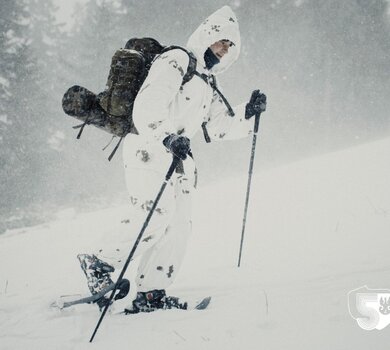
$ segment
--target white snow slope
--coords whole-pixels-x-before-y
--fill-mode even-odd
[[[32,228],[14,230],[0,236],[0,349],[209,349],[376,349],[390,349],[390,326],[381,331],[363,331],[349,314],[347,304],[347,292],[366,284],[371,288],[390,288],[390,138],[278,168],[254,176],[242,264],[238,270],[237,263],[246,181],[245,176],[200,189],[195,200],[194,232],[179,279],[167,292],[191,300],[210,295],[212,299],[209,309],[202,311],[183,311],[175,310],[127,316],[117,314],[131,301],[131,296],[115,304],[113,312],[107,315],[93,343],[88,342],[100,314],[95,305],[80,305],[61,311],[49,308],[49,304],[61,294],[87,293],[85,279],[76,258],[77,252],[90,252],[89,245],[116,230],[128,230],[126,207],[118,207],[92,213],[76,215],[72,210],[61,213],[57,221]],[[134,274],[135,264],[127,274],[131,278]]]

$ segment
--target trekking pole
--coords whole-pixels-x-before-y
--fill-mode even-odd
[[[241,239],[240,248],[239,252],[238,267],[240,267],[244,238],[246,223],[247,213],[248,209],[249,199],[253,169],[254,160],[255,154],[256,143],[257,139],[257,135],[259,127],[260,117],[261,113],[255,114],[254,131],[252,143],[251,154],[249,169],[249,174],[247,186],[246,197],[244,212]]]
[[[116,291],[125,273],[130,262],[141,239],[150,221],[152,216],[163,193],[172,175],[180,161],[180,158],[174,156],[171,164],[164,181],[155,199],[152,207],[134,244],[132,249],[118,278],[112,291],[108,301],[103,311],[97,324],[91,337],[89,342],[92,342],[103,319],[114,297]]]

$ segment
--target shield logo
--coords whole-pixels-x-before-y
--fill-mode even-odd
[[[364,286],[348,292],[348,306],[350,315],[355,319],[360,327],[365,330],[372,330],[374,329],[381,330],[390,324],[390,289],[370,289],[366,286]]]

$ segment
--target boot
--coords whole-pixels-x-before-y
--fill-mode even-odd
[[[152,312],[159,309],[187,309],[187,302],[181,303],[177,297],[167,296],[165,290],[156,290],[158,289],[147,292],[138,292],[136,298],[133,302],[131,307],[125,310],[125,314],[132,314],[142,312]]]

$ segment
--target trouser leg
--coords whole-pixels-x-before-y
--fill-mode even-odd
[[[158,241],[142,255],[138,270],[136,281],[137,287],[139,292],[144,292],[156,289],[166,289],[175,279],[182,264],[185,254],[189,237],[191,232],[191,197],[192,185],[185,175],[181,175],[176,179],[175,188],[175,204],[171,219]]]
[[[147,217],[164,180],[164,176],[158,172],[142,169],[130,169],[126,175],[127,185],[130,197],[129,209],[130,225],[126,225],[124,229],[109,233],[101,243],[101,247],[96,254],[99,258],[112,264],[116,269],[122,267]],[[135,253],[134,258],[144,254],[147,250],[158,242],[171,221],[175,210],[174,177],[167,185],[163,194],[144,233]]]

